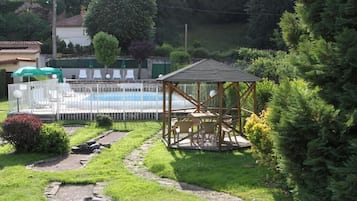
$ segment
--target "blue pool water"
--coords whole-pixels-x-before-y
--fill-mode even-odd
[[[152,92],[111,92],[109,93],[100,93],[89,96],[83,99],[83,100],[92,101],[162,101],[164,96],[160,93]],[[177,97],[173,97],[173,100],[177,99]],[[168,96],[167,99],[168,101]]]

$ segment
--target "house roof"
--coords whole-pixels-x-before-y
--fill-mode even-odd
[[[178,70],[158,78],[157,77],[157,81],[162,81],[185,82],[198,82],[196,81],[205,82],[252,82],[261,80],[261,78],[255,76],[225,64],[211,59],[205,59]]]
[[[11,63],[15,64],[21,61],[26,62],[35,62],[36,60],[28,58],[21,58],[19,57],[15,59],[7,59],[1,60],[0,58],[0,64],[13,64]]]
[[[28,48],[41,48],[39,47],[43,44],[41,42],[37,41],[0,41],[0,49],[4,49],[19,48],[25,49]]]
[[[40,52],[40,49],[0,49],[0,54],[35,54]]]
[[[56,27],[82,27],[83,21],[83,16],[81,15],[77,15],[61,20],[60,20],[56,22]]]

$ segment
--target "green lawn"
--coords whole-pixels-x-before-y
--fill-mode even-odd
[[[84,169],[60,172],[37,172],[25,168],[26,165],[35,161],[47,158],[50,155],[42,154],[12,154],[12,147],[6,146],[0,147],[0,200],[15,201],[32,201],[46,200],[43,194],[46,185],[53,181],[58,181],[69,184],[85,184],[103,181],[109,182],[104,192],[117,200],[168,200],[176,201],[181,200],[202,200],[190,194],[179,192],[171,188],[162,187],[158,184],[133,175],[123,167],[122,159],[134,149],[138,147],[144,141],[155,134],[160,128],[160,124],[156,122],[127,122],[125,123],[117,123],[113,126],[117,129],[132,129],[129,135],[113,145],[110,149],[105,150],[99,155],[91,160]],[[88,128],[84,128],[82,131],[79,131],[73,136],[85,134]],[[92,131],[100,133],[100,129],[95,128],[93,125],[89,125]]]
[[[283,201],[292,200],[281,189],[275,188],[269,188],[266,180],[269,170],[263,167],[257,166],[249,150],[244,151],[224,152],[224,153],[181,150],[167,150],[160,141],[149,152],[145,159],[145,165],[153,172],[160,176],[178,180],[193,184],[228,193],[244,199],[244,200],[265,201],[279,200]]]
[[[199,41],[203,47],[209,50],[214,51],[219,50],[223,51],[236,48],[245,45],[246,43],[245,37],[247,29],[247,24],[229,23],[231,24],[194,24],[188,28],[188,46],[192,48],[194,41]]]
[[[7,116],[8,108],[8,101],[6,100],[0,100],[0,122],[3,122]]]
[[[179,192],[175,189],[163,187],[156,183],[133,175],[123,166],[123,158],[133,150],[141,145],[144,141],[157,133],[160,128],[160,122],[136,122],[116,122],[113,126],[114,130],[130,131],[129,135],[117,142],[109,149],[104,150],[101,154],[91,160],[84,169],[60,172],[39,172],[26,169],[25,165],[53,156],[46,154],[15,154],[11,145],[0,146],[0,200],[15,201],[31,201],[46,200],[43,194],[46,186],[53,181],[58,181],[69,184],[87,184],[105,181],[109,184],[105,189],[105,193],[117,200],[145,200],[149,201],[164,200],[172,201],[189,200],[203,200],[190,194]],[[167,150],[159,141],[149,152],[145,162],[152,171],[161,176],[179,180],[232,194],[247,200],[291,200],[278,189],[267,187],[265,179],[268,172],[267,168],[257,167],[249,151],[218,153],[211,152],[189,151]],[[81,129],[76,131],[70,138],[70,144],[75,145],[92,138],[102,133],[104,129],[95,127],[94,122],[56,122],[61,125],[73,123],[86,125]],[[0,110],[7,111],[7,101],[0,102]]]

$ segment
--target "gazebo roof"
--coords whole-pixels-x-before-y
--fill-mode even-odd
[[[157,78],[157,81],[161,81],[184,82],[198,82],[196,81],[205,82],[254,82],[262,79],[253,75],[242,71],[238,69],[217,61],[210,59],[205,59],[200,61],[178,70],[170,73],[161,77]]]

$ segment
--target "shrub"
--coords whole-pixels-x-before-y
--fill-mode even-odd
[[[3,130],[1,133],[1,137],[6,140],[10,143],[14,145],[17,152],[29,152],[33,151],[39,140],[40,136],[40,130],[43,124],[39,118],[35,116],[27,114],[20,114],[22,115],[17,115],[9,117],[4,121],[2,126]]]
[[[219,61],[232,63],[237,62],[242,60],[237,60],[238,58],[238,50],[230,49],[231,50],[221,51],[215,51],[210,53],[210,57],[218,61]],[[238,65],[239,67],[243,69],[245,68],[241,66],[242,65]]]
[[[208,58],[209,56],[210,55],[208,50],[204,48],[200,47],[196,48],[194,48],[190,50],[189,49],[190,55],[194,58]]]
[[[170,44],[166,43],[163,43],[161,46],[157,47],[156,47],[155,51],[155,55],[157,56],[168,57],[173,50],[173,48]]]
[[[96,122],[98,127],[111,127],[113,123],[112,118],[108,115],[97,115],[96,118]]]
[[[257,108],[258,113],[259,113],[265,109],[266,109],[267,106],[269,101],[270,101],[273,94],[273,91],[276,85],[271,81],[267,80],[269,79],[264,78],[262,81],[258,82],[257,81],[256,88]]]
[[[67,154],[69,150],[69,139],[64,129],[63,128],[53,124],[45,124],[47,125],[43,125],[40,131],[40,136],[38,145],[35,149],[35,151],[40,152],[48,153],[63,154]]]
[[[183,65],[188,64],[190,63],[190,59],[191,59],[189,54],[185,51],[174,51],[170,53],[171,68],[172,70],[176,70],[183,66]]]
[[[244,128],[244,130],[248,138],[252,145],[252,149],[253,155],[257,160],[258,164],[270,166],[272,168],[276,167],[277,162],[274,156],[273,147],[273,142],[272,137],[270,132],[270,128],[267,121],[267,117],[269,113],[268,110],[262,112],[260,116],[253,114],[247,118]]]

